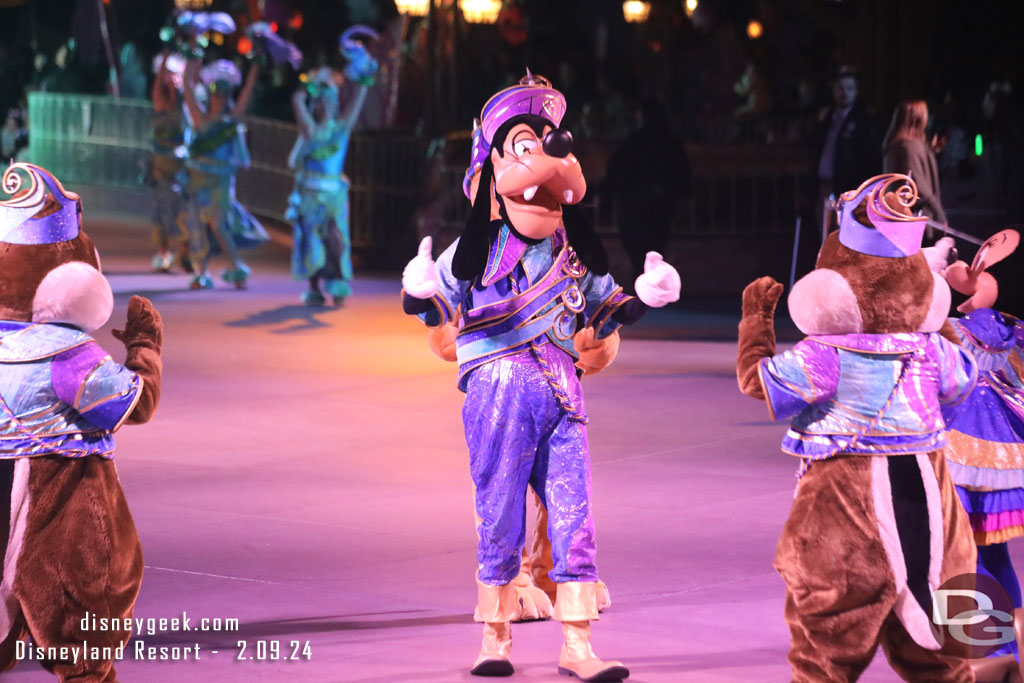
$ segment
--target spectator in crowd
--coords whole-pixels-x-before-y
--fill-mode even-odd
[[[918,188],[918,202],[912,209],[922,211],[924,215],[939,224],[946,225],[947,219],[942,206],[938,168],[935,154],[926,136],[929,108],[924,100],[902,100],[896,108],[882,146],[884,172],[909,174]]]
[[[27,133],[20,112],[15,109],[9,109],[3,127],[0,131],[0,158],[7,162],[16,158],[19,151],[27,145]]]
[[[824,199],[828,196],[856,188],[865,180],[882,172],[881,137],[874,118],[858,95],[858,80],[855,72],[845,69],[839,72],[832,84],[832,104],[821,119],[812,136],[815,202],[812,208],[815,216],[821,216]]]
[[[617,148],[609,162],[603,189],[611,194],[616,208],[619,230],[635,275],[643,274],[646,252],[653,251],[664,253],[670,237],[671,226],[681,199],[691,194],[691,173],[689,161],[684,146],[670,129],[664,108],[660,103],[649,100],[642,105],[640,127]]]

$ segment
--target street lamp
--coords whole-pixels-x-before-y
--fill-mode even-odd
[[[651,4],[642,0],[627,0],[622,4],[622,9],[625,20],[629,23],[642,23],[646,21],[649,15],[651,8]]]
[[[502,0],[458,0],[458,5],[465,19],[469,23],[482,24],[482,23],[491,24],[495,23],[502,8]]]
[[[428,12],[430,0],[395,0],[395,4],[399,13],[405,15],[416,17],[426,16]]]
[[[692,18],[697,8],[698,4],[698,0],[684,0],[684,9],[685,13],[688,18]]]

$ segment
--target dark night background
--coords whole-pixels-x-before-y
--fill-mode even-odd
[[[391,120],[363,121],[371,128],[407,129],[427,139],[466,129],[488,95],[516,80],[527,67],[550,78],[567,96],[570,109],[567,124],[594,159],[603,160],[634,124],[632,113],[642,102],[656,101],[665,107],[674,133],[689,146],[696,176],[707,161],[740,146],[758,146],[750,167],[757,167],[765,156],[800,151],[829,96],[828,79],[840,65],[853,67],[860,75],[860,93],[884,130],[896,102],[907,97],[927,98],[935,132],[961,129],[969,152],[951,171],[969,180],[984,160],[992,170],[992,200],[980,214],[973,196],[943,196],[962,227],[983,236],[1022,220],[1024,87],[1024,46],[1016,3],[864,0],[700,0],[694,17],[687,17],[681,0],[653,0],[651,15],[644,24],[627,24],[618,0],[518,0],[506,3],[498,25],[468,25],[454,9],[454,0],[439,0],[434,22],[411,20],[402,43],[401,18],[391,0],[214,0],[209,9],[230,12],[241,25],[260,18],[279,23],[281,33],[305,51],[305,69],[324,63],[341,64],[336,50],[338,33],[353,23],[364,23],[390,35],[378,48],[380,58],[396,48],[402,51],[397,110]],[[103,93],[107,88],[107,65],[100,37],[97,0],[0,0],[0,111],[22,106],[27,88]],[[150,62],[160,48],[158,33],[175,9],[172,0],[104,0],[114,46],[135,45],[145,78],[151,78]],[[297,74],[280,72],[264,77],[250,114],[290,119],[288,98]],[[1005,288],[1001,308],[1024,314],[1019,253],[993,270]],[[54,65],[54,56],[73,36],[76,48],[63,71]],[[756,40],[747,37],[747,23],[760,20],[764,34]],[[974,139],[981,134],[986,157],[974,155]],[[211,50],[230,54],[236,45],[231,40]],[[748,88],[738,87],[746,73]]]
[[[1014,4],[988,1],[975,2],[787,0],[769,2],[750,0],[701,0],[695,18],[687,18],[680,0],[654,0],[650,19],[643,25],[626,25],[617,0],[519,0],[513,4],[525,20],[525,43],[516,46],[495,26],[458,24],[458,108],[471,116],[485,97],[527,66],[556,80],[566,80],[579,97],[569,103],[578,107],[603,94],[606,84],[625,93],[655,96],[686,113],[700,112],[702,105],[695,101],[705,82],[719,76],[732,86],[736,64],[758,63],[771,87],[771,113],[796,112],[809,99],[800,86],[811,86],[815,105],[826,102],[825,80],[836,65],[853,65],[862,75],[862,94],[878,115],[886,115],[899,98],[920,95],[936,101],[951,92],[967,121],[979,118],[978,104],[992,80],[1020,81],[1024,46],[1019,37],[1021,27]],[[97,20],[97,3],[92,0],[0,0],[0,39],[3,45],[4,103],[9,105],[13,83],[32,80],[31,58],[37,53],[51,58],[68,37],[76,37],[82,70],[106,69]],[[305,51],[309,63],[334,57],[337,35],[352,23],[365,23],[382,30],[399,16],[391,0],[213,0],[210,9],[227,11],[243,22],[252,17],[279,21],[283,33]],[[172,0],[106,0],[114,45],[133,43],[147,62],[159,49],[158,31],[175,9]],[[745,27],[752,18],[764,24],[764,35],[756,41],[745,37]],[[416,60],[424,45],[411,44],[409,51]],[[302,15],[300,28],[286,25],[294,15]],[[102,89],[103,83],[89,83],[86,87]],[[437,40],[451,42],[446,34]]]

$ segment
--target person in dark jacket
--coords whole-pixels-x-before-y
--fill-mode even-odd
[[[684,146],[671,130],[664,107],[653,99],[643,102],[641,113],[641,125],[614,152],[608,164],[606,176],[602,188],[614,201],[620,234],[635,275],[643,274],[646,255],[649,251],[665,252],[670,238],[671,228],[681,199],[691,195],[692,180],[690,163]]]
[[[881,138],[880,130],[874,118],[858,95],[858,83],[856,74],[848,69],[839,72],[832,85],[833,104],[826,112],[812,135],[812,161],[816,202],[813,208],[813,215],[821,217],[823,201],[829,194],[836,194],[852,187],[858,187],[864,180],[882,173]]]

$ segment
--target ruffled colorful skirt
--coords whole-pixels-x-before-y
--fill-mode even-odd
[[[322,278],[329,294],[339,297],[348,296],[351,292],[349,282],[352,278],[351,249],[350,245],[348,184],[344,182],[336,190],[297,188],[290,195],[285,217],[292,222],[294,234],[291,266],[293,277],[297,280],[307,280],[314,277]]]
[[[195,211],[198,224],[189,227],[200,232],[199,239],[193,239],[193,258],[202,258],[218,252],[217,240],[210,240],[206,234],[206,227],[220,221],[235,246],[239,248],[253,247],[268,241],[269,237],[261,223],[238,202],[235,196],[235,176],[203,173],[190,168],[189,174],[188,191],[191,204]]]
[[[982,375],[975,390],[956,411],[957,417],[951,421],[947,435],[948,445],[945,452],[950,471],[965,509],[969,514],[977,545],[982,546],[1006,542],[1011,538],[1024,535],[1024,423],[1012,400],[1007,400],[1004,392],[992,385],[986,376]]]

